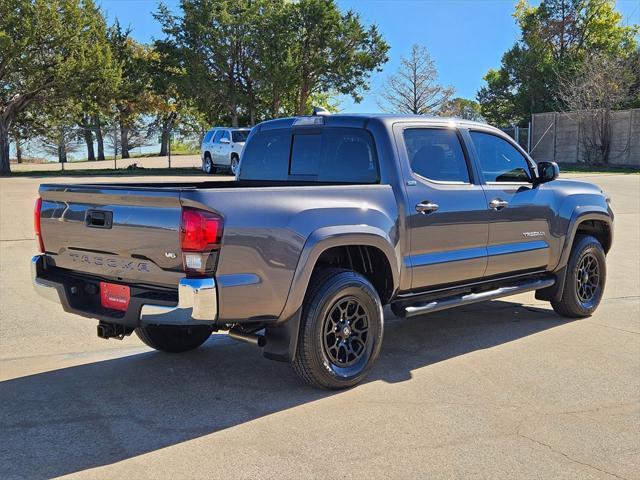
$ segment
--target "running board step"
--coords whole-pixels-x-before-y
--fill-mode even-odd
[[[453,296],[425,302],[421,302],[405,307],[404,312],[404,317],[409,317],[475,303],[494,299],[549,287],[555,284],[555,278],[549,278],[547,279],[537,279],[524,282],[520,282],[514,285],[502,287],[477,293],[472,293],[459,296]]]

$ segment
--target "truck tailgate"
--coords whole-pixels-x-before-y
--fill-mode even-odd
[[[41,228],[48,264],[61,268],[127,283],[143,285],[177,286],[179,279],[183,276],[179,234],[181,209],[180,200],[180,190],[168,188],[127,186],[85,185],[42,185],[39,192],[42,199]]]

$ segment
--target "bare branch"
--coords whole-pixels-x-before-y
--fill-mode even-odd
[[[438,76],[436,67],[426,48],[414,44],[409,58],[402,58],[399,70],[387,79],[380,94],[378,105],[385,111],[395,113],[410,113],[422,115],[429,114],[438,114],[443,106],[452,98],[454,92],[453,88],[440,85],[437,80]]]

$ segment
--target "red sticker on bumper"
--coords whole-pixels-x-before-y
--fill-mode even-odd
[[[122,311],[127,311],[130,299],[130,288],[126,286],[108,283],[104,282],[100,282],[100,287],[101,305],[106,308]]]

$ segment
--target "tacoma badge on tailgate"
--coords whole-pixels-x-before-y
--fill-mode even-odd
[[[141,272],[150,272],[149,265],[145,262],[138,262],[131,260],[121,260],[114,258],[107,257],[73,253],[69,252],[69,256],[76,262],[99,266],[106,266],[112,268],[119,268],[125,270]]]

